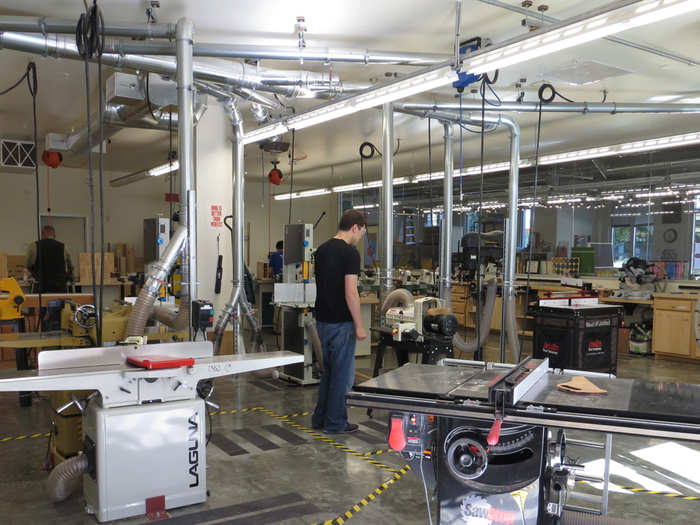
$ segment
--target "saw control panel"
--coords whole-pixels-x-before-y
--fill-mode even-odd
[[[420,455],[425,453],[429,454],[432,447],[433,434],[436,427],[435,416],[417,413],[405,413],[397,412],[390,414],[389,421],[389,431],[387,439],[390,447],[394,450],[401,452],[405,452]]]

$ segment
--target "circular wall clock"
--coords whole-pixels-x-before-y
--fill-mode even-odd
[[[677,232],[674,228],[670,228],[665,230],[663,234],[663,238],[665,242],[670,243],[674,242],[677,238]]]

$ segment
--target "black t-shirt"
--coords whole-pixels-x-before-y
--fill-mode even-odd
[[[315,253],[315,274],[317,291],[315,309],[317,321],[332,323],[353,321],[345,299],[345,274],[360,275],[360,255],[355,248],[341,239],[332,238],[319,246]]]

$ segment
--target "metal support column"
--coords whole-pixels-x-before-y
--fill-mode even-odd
[[[453,195],[453,125],[451,122],[443,121],[444,133],[444,167],[443,190],[444,195],[443,218],[440,241],[440,279],[439,292],[440,298],[444,300],[449,307],[452,298],[450,294],[451,284],[452,265],[451,250]]]
[[[180,191],[180,224],[187,226],[188,236],[182,255],[182,295],[180,308],[187,308],[188,327],[191,335],[191,300],[197,297],[197,253],[196,196],[194,185],[194,149],[193,128],[194,124],[193,109],[193,24],[188,18],[182,18],[177,23],[176,32],[177,69],[176,73],[178,112],[178,151],[181,186]]]
[[[380,304],[393,288],[392,276],[393,272],[393,108],[391,102],[382,105],[383,138],[382,177],[382,185],[379,217],[381,250],[380,295]]]
[[[241,320],[241,301],[245,301],[244,274],[244,195],[245,189],[244,152],[242,119],[237,109],[232,102],[231,107],[231,116],[233,123],[233,199],[232,203],[233,225],[232,251],[233,267],[233,294],[236,298],[232,321],[234,330],[234,353],[245,353],[245,348],[240,344]]]

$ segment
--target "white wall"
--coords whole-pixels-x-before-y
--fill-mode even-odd
[[[168,190],[167,177],[149,179],[118,188],[109,187],[108,181],[122,173],[104,172],[105,228],[105,243],[134,243],[137,257],[143,255],[143,219],[161,214],[167,217],[169,208],[163,197]],[[36,239],[36,189],[33,171],[18,174],[0,170],[0,186],[2,190],[2,200],[0,204],[0,251],[18,255],[24,253],[28,245]],[[47,167],[42,165],[40,169],[40,212],[46,214],[50,189],[51,211],[55,214],[89,217],[90,212],[87,169],[58,168],[50,172],[50,186],[47,185]],[[57,230],[57,237],[60,241],[61,232]],[[95,190],[96,203],[98,196],[96,185]],[[95,222],[99,226],[99,216]]]
[[[264,182],[265,190],[264,206],[262,206],[262,182],[247,180],[245,206],[246,223],[250,223],[250,250],[246,249],[245,253],[246,261],[250,252],[249,266],[251,272],[255,273],[258,261],[268,261],[268,252],[274,250],[276,242],[283,239],[284,225],[289,222],[289,200],[276,201],[270,197],[270,191],[272,187],[268,182]],[[314,233],[314,247],[318,246],[336,233],[338,220],[338,194],[330,194],[319,196],[292,200],[292,222],[314,224],[322,212],[326,211],[326,216],[322,219]],[[275,187],[274,191],[279,193],[281,189],[289,189],[286,180],[281,187]]]

